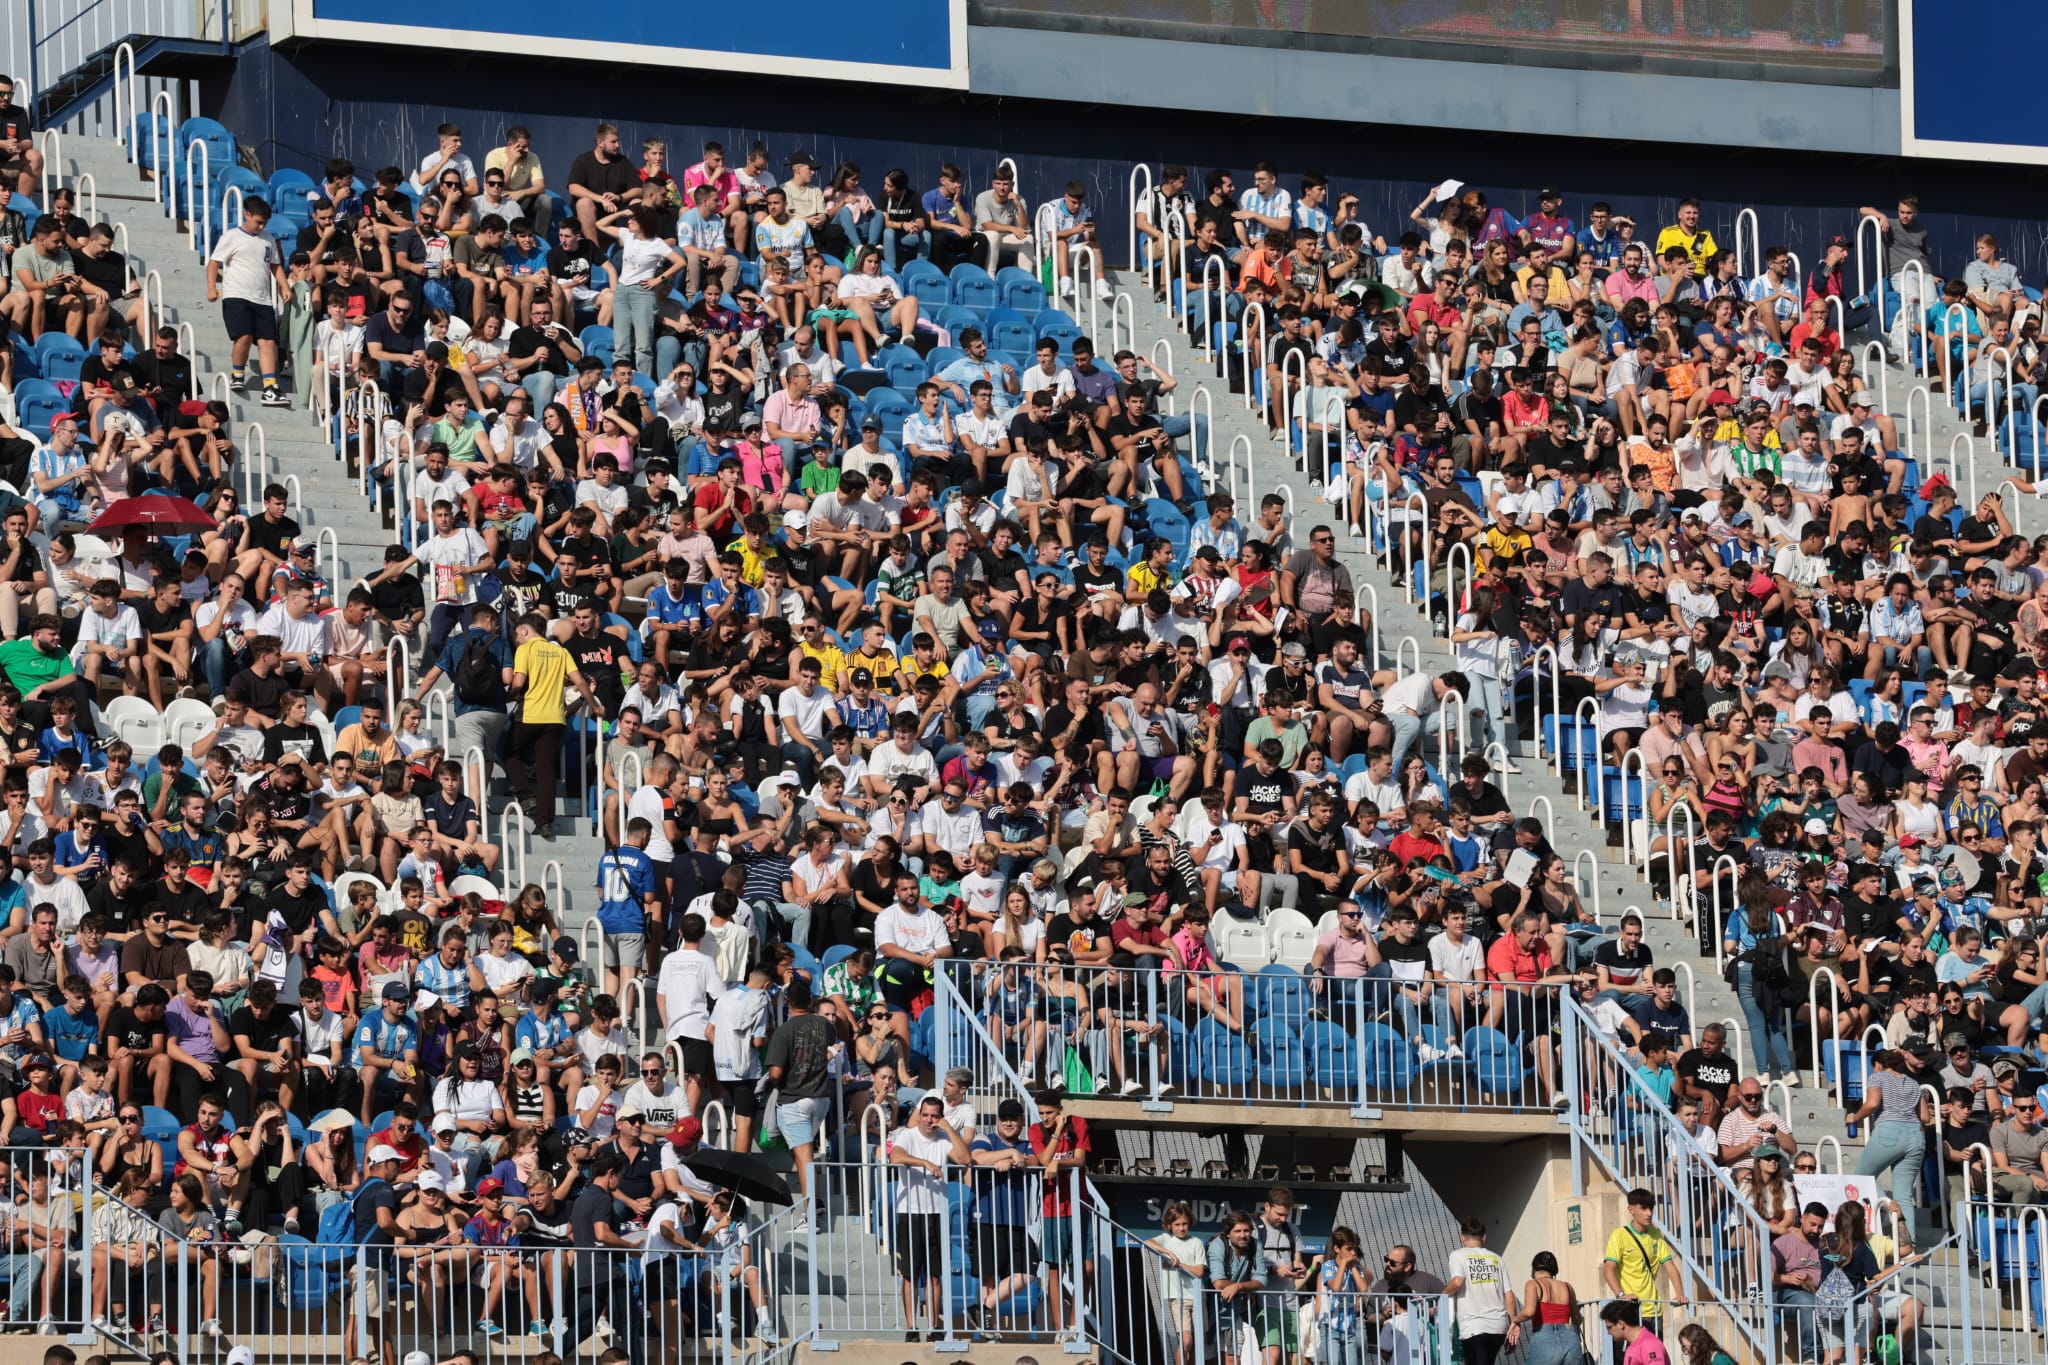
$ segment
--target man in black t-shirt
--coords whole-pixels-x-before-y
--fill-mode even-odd
[[[282,881],[268,891],[260,912],[266,924],[273,915],[280,917],[298,951],[304,951],[318,933],[320,917],[328,908],[325,896],[312,882],[312,873],[319,861],[317,853],[303,852],[295,855],[287,865]]]
[[[1132,390],[1123,395],[1123,411],[1109,420],[1103,428],[1103,434],[1115,452],[1115,457],[1123,462],[1131,485],[1139,482],[1141,464],[1149,463],[1166,487],[1170,500],[1178,503],[1184,500],[1185,493],[1174,447],[1159,418],[1147,412],[1143,392]]]
[[[373,613],[386,628],[417,643],[417,630],[425,615],[424,589],[418,577],[403,570],[411,556],[403,546],[391,545],[384,550],[384,567],[369,583]]]
[[[280,1105],[290,1108],[302,1068],[290,1058],[287,1041],[294,1036],[291,1014],[278,1006],[276,984],[261,978],[250,985],[245,1004],[227,1020],[236,1055],[228,1064],[243,1075],[253,1095],[271,1087],[277,1091]]]
[[[636,169],[623,153],[617,128],[607,123],[600,123],[596,128],[593,149],[573,159],[567,173],[568,192],[572,208],[585,236],[595,237],[597,220],[642,198],[644,192]]]
[[[43,169],[43,157],[37,146],[32,119],[27,109],[14,102],[15,84],[12,77],[0,76],[0,181],[10,190],[29,196],[36,192]]]
[[[168,1053],[168,1031],[165,1016],[170,994],[161,986],[150,982],[134,988],[130,1003],[117,1003],[109,1014],[101,1039],[110,1064],[110,1084],[118,1104],[148,1104],[169,1083],[171,1062]],[[152,1090],[147,1098],[140,1088],[147,1081]]]
[[[615,628],[601,626],[596,605],[586,600],[573,609],[569,621],[555,628],[555,637],[570,653],[576,670],[589,680],[608,714],[615,715],[622,703],[625,690],[618,661],[628,653],[625,638]]]
[[[568,377],[571,363],[582,355],[571,330],[556,319],[552,300],[536,296],[529,305],[527,325],[515,328],[508,338],[504,372],[517,380],[533,399],[535,413],[552,403],[557,386]]]
[[[1683,1054],[1676,1065],[1675,1098],[1690,1098],[1700,1103],[1702,1120],[1712,1126],[1717,1126],[1727,1106],[1728,1093],[1738,1078],[1736,1060],[1725,1051],[1725,1029],[1720,1023],[1711,1023],[1701,1030],[1699,1045]]]
[[[136,379],[140,393],[155,405],[160,420],[176,415],[176,405],[193,396],[193,363],[176,350],[177,334],[176,329],[167,326],[159,328],[148,351],[138,354],[125,363]],[[177,423],[165,421],[167,428]]]
[[[147,600],[137,607],[143,645],[136,656],[148,685],[150,703],[160,709],[164,706],[164,680],[167,673],[177,688],[189,687],[194,629],[191,606],[184,600],[177,575],[159,573]]]

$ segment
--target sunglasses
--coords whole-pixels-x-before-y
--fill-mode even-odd
[[[142,1122],[142,1115],[138,1113],[127,1113],[119,1116],[120,1122],[124,1124],[132,1123],[139,1124]]]

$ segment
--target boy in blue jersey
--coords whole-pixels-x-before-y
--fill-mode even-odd
[[[664,674],[671,672],[671,655],[680,656],[702,624],[701,587],[687,584],[690,562],[679,556],[668,559],[664,567],[664,581],[649,592],[643,631]]]
[[[618,997],[627,983],[644,969],[646,931],[649,920],[660,913],[660,900],[654,864],[645,851],[653,833],[650,820],[635,817],[627,823],[625,843],[603,855],[598,861],[595,884],[601,891],[598,919],[603,933],[602,963],[606,993]]]
[[[531,1051],[536,1063],[536,1080],[542,1084],[559,1083],[565,1094],[573,1096],[581,1086],[584,1078],[578,1059],[578,1049],[569,1025],[556,1011],[557,983],[552,977],[536,977],[527,984],[528,1009],[515,1024],[515,1047]]]

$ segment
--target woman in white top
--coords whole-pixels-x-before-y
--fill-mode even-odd
[[[502,1000],[517,996],[524,981],[534,975],[533,965],[528,959],[512,951],[513,933],[511,925],[500,922],[490,935],[488,950],[474,958],[471,965],[471,988],[478,994],[494,994]]]
[[[1826,662],[1809,624],[1804,619],[1796,617],[1787,623],[1783,638],[1770,646],[1770,661],[1783,663],[1790,671],[1792,686],[1803,691],[1808,687],[1812,671]]]
[[[1925,774],[1910,769],[1905,776],[1899,793],[1893,803],[1890,838],[1894,844],[1907,835],[1917,836],[1923,843],[1936,848],[1945,842],[1943,819],[1940,808],[1928,800],[1928,784]]]
[[[884,273],[881,248],[870,246],[859,252],[854,271],[840,278],[836,294],[836,308],[820,310],[812,319],[822,327],[826,349],[836,355],[841,323],[852,321],[859,324],[848,329],[862,367],[868,366],[872,348],[893,339],[898,340],[914,331],[919,310],[916,299],[898,297],[895,281]]]
[[[618,240],[622,257],[613,297],[614,355],[631,358],[636,372],[652,376],[654,372],[654,351],[657,302],[666,296],[670,280],[685,268],[684,258],[661,237],[661,218],[651,206],[642,204],[622,209],[596,221],[598,230]]]
[[[1468,608],[1457,619],[1451,633],[1457,668],[1469,679],[1473,695],[1466,699],[1478,732],[1475,739],[1481,753],[1492,742],[1502,743],[1508,756],[1507,772],[1520,772],[1513,762],[1517,741],[1515,719],[1503,696],[1503,677],[1514,675],[1516,646],[1514,639],[1497,630],[1496,613],[1499,605],[1493,589],[1481,586],[1470,592]]]

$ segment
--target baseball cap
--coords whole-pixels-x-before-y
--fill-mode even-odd
[[[1917,1060],[1924,1062],[1932,1056],[1934,1051],[1932,1045],[1924,1038],[1916,1037],[1908,1040],[1903,1044],[1901,1050],[1912,1056]]]
[[[807,529],[809,518],[808,514],[800,509],[783,513],[782,525],[785,530],[792,529],[800,530]]]
[[[54,1070],[54,1065],[50,1057],[39,1054],[28,1058],[23,1065],[23,1071],[28,1072],[39,1070]]]
[[[1906,834],[1900,838],[1899,845],[1902,849],[1923,847],[1924,842],[1918,835]]]
[[[854,685],[873,685],[873,678],[871,670],[864,668],[855,668],[849,671],[850,682]]]
[[[1968,1037],[1960,1032],[1951,1032],[1944,1035],[1941,1041],[1942,1051],[1951,1052],[1968,1049],[1970,1045]]]
[[[1226,645],[1226,652],[1233,652],[1240,649],[1249,649],[1250,643],[1247,637],[1241,635],[1230,637]]]
[[[415,1350],[407,1353],[402,1359],[401,1365],[433,1365],[432,1358],[427,1352]]]
[[[1833,234],[1824,245],[1830,248],[1837,247],[1850,248],[1850,240],[1843,234]]]
[[[1217,548],[1213,545],[1204,545],[1193,551],[1193,558],[1203,560],[1220,562],[1221,556]]]
[[[570,1129],[564,1135],[564,1147],[572,1147],[582,1145],[589,1145],[594,1139],[587,1129],[579,1126]]]
[[[245,1346],[239,1346],[232,1349],[226,1357],[226,1365],[256,1365],[255,1356],[252,1348]]]
[[[1538,197],[1539,201],[1564,198],[1563,192],[1554,186],[1547,186],[1539,191]]]
[[[1027,1117],[1025,1109],[1021,1101],[1013,1098],[1005,1098],[998,1106],[997,1117],[999,1121],[1022,1121]]]
[[[1001,624],[991,619],[980,621],[978,628],[978,632],[983,639],[994,640],[1000,638],[1001,632]]]
[[[1876,407],[1877,397],[1872,391],[1859,389],[1852,394],[1850,401],[1852,406]]]
[[[410,998],[409,988],[402,982],[394,981],[386,984],[380,992],[380,997],[384,1000],[394,1000],[404,1002]]]
[[[133,374],[126,371],[117,371],[109,380],[110,387],[117,393],[125,395],[132,394],[137,391],[137,384]]]
[[[425,354],[427,359],[440,363],[446,363],[449,358],[449,349],[445,342],[435,341],[428,344],[425,348]]]
[[[580,949],[575,939],[567,936],[560,936],[555,939],[552,945],[553,955],[565,962],[577,962],[580,957]]]
[[[616,1112],[615,1119],[626,1120],[624,1119],[641,1120],[645,1119],[645,1112],[636,1104],[627,1104]]]
[[[759,429],[762,425],[762,419],[759,413],[750,411],[741,415],[739,423],[741,429]]]
[[[693,1116],[683,1116],[668,1133],[668,1140],[679,1145],[701,1141],[703,1129],[701,1121]]]
[[[388,1144],[377,1144],[369,1149],[365,1159],[366,1165],[373,1165],[385,1162],[393,1162],[402,1160],[400,1153]]]
[[[442,1111],[435,1116],[431,1125],[431,1131],[438,1133],[444,1131],[458,1131],[458,1124],[452,1112]]]
[[[423,989],[417,993],[412,1002],[415,1012],[423,1013],[427,1010],[443,1003],[442,998],[434,992]]]
[[[859,428],[864,432],[870,431],[880,433],[885,429],[883,421],[877,416],[870,415],[863,418]]]
[[[1816,817],[1805,821],[1803,827],[1804,833],[1811,835],[1824,835],[1829,833],[1830,827],[1827,821]]]
[[[293,542],[290,548],[292,554],[311,554],[315,552],[316,548],[315,542],[311,538],[301,537]]]
[[[445,1180],[437,1172],[429,1170],[422,1173],[418,1178],[416,1183],[419,1190],[423,1192],[446,1192],[447,1188]]]
[[[475,1193],[480,1197],[490,1197],[502,1194],[504,1187],[503,1181],[495,1177],[487,1177],[477,1183]]]
[[[815,169],[820,165],[813,155],[804,151],[799,151],[792,154],[789,159],[789,165],[794,166],[807,166]]]
[[[535,1055],[531,1049],[522,1047],[514,1050],[508,1056],[508,1065],[517,1065],[523,1062],[530,1063],[537,1061]]]

